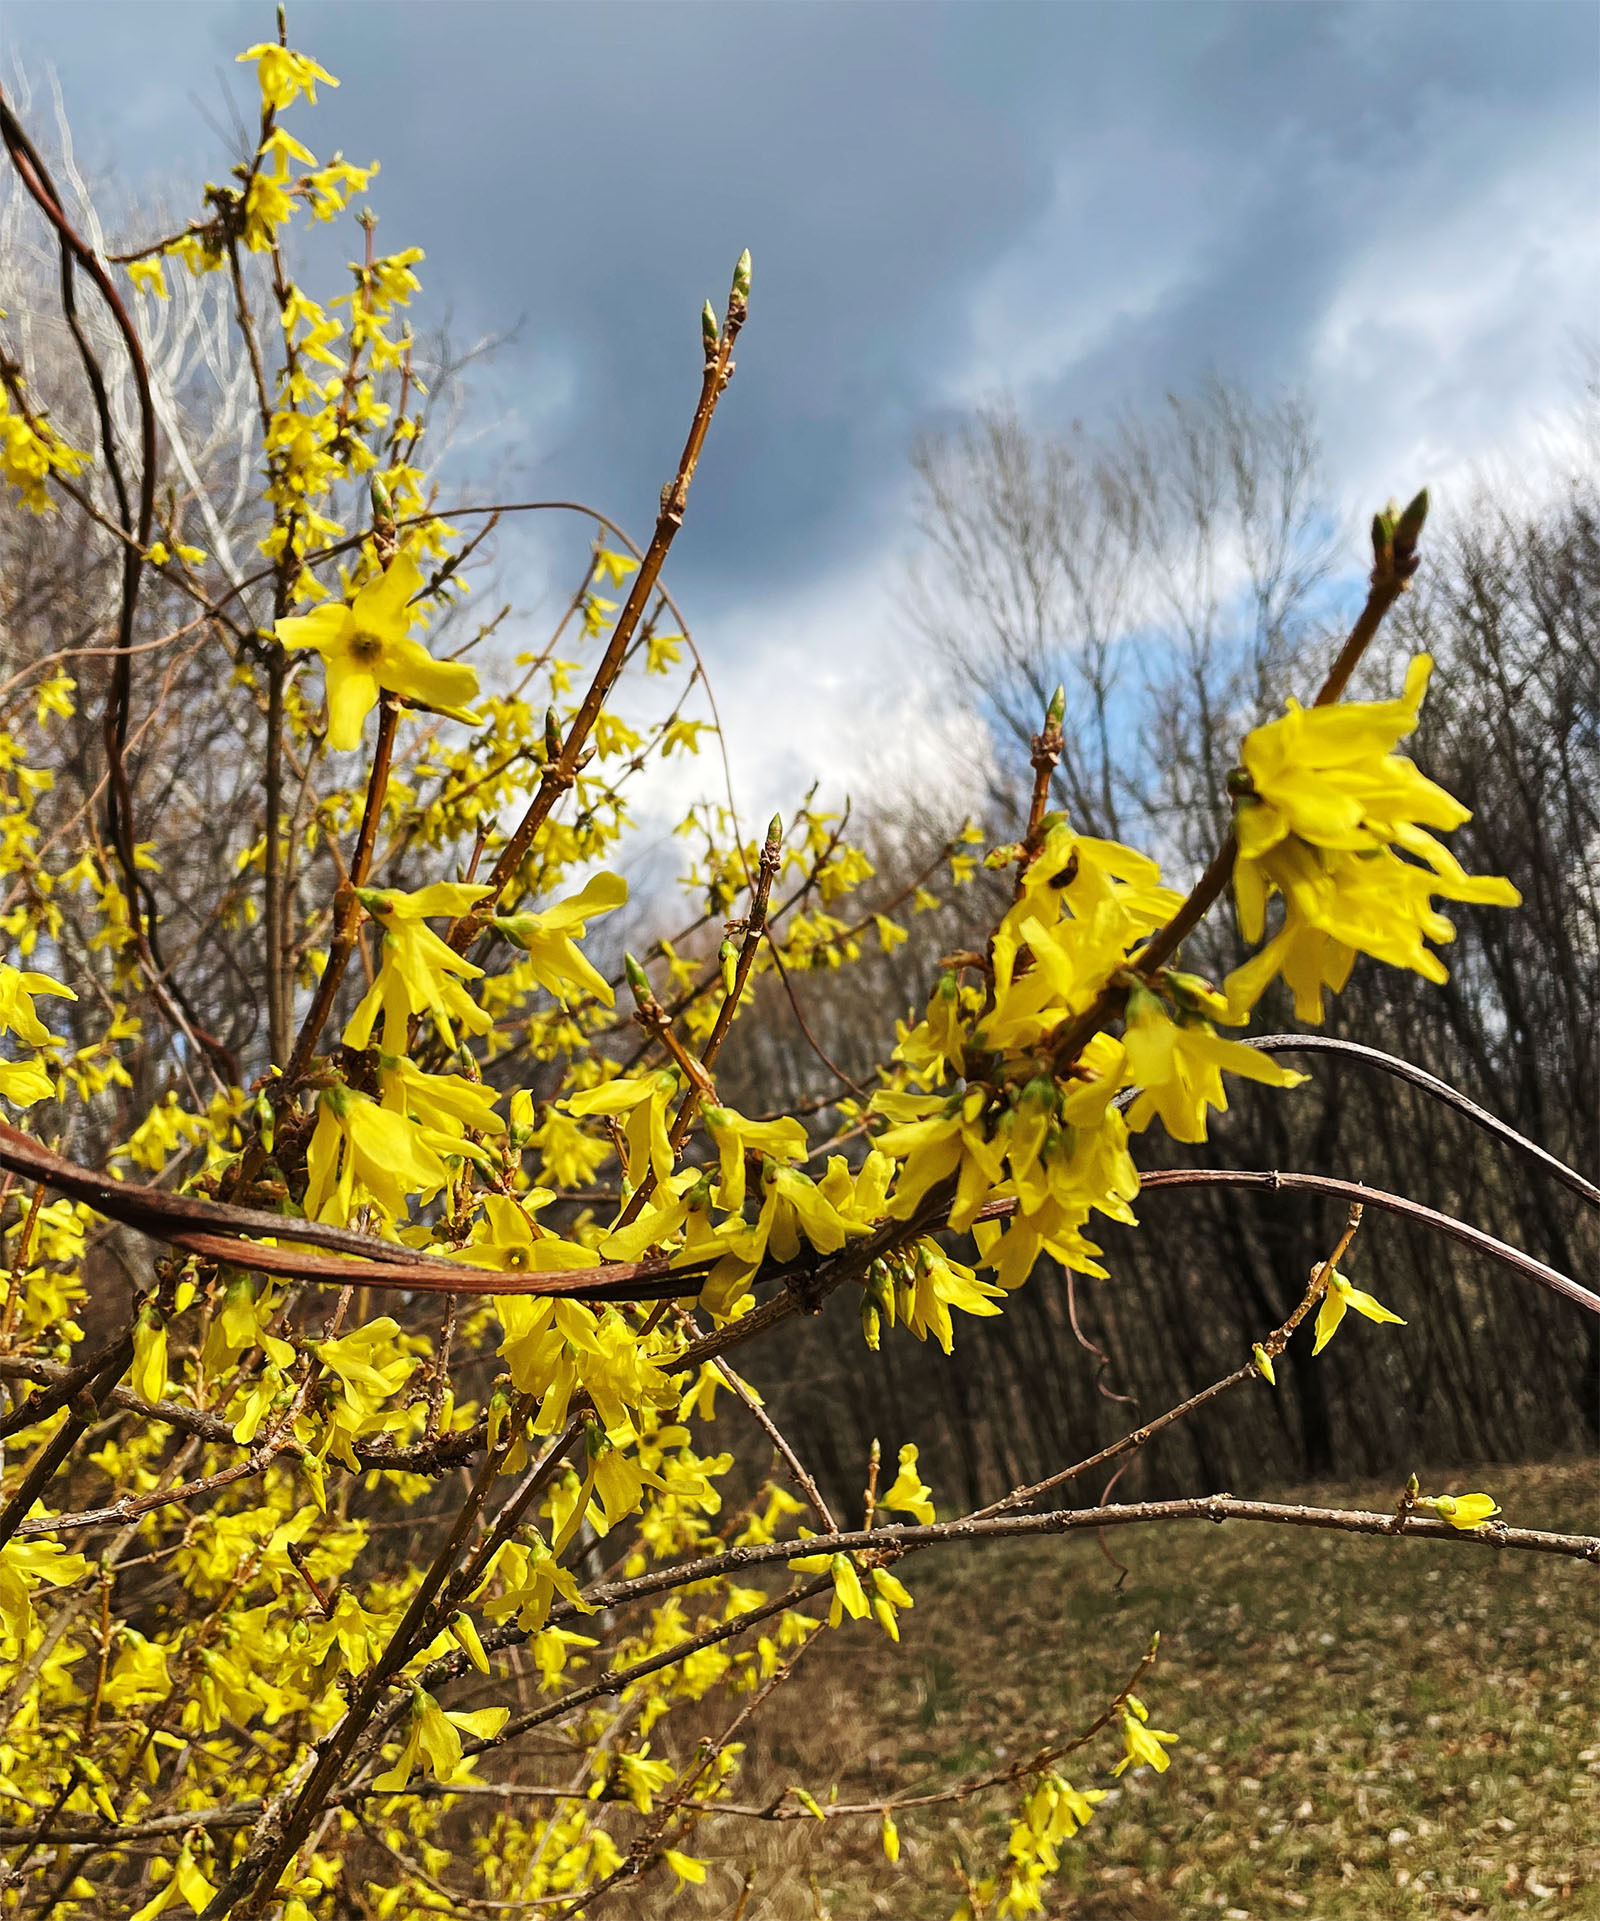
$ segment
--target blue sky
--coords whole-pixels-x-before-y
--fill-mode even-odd
[[[321,154],[381,155],[382,243],[426,248],[427,323],[448,311],[459,335],[518,327],[479,390],[471,457],[521,492],[579,494],[643,531],[675,458],[697,379],[699,303],[721,295],[740,247],[755,254],[754,310],[671,574],[710,659],[752,806],[780,800],[811,767],[837,779],[886,731],[932,748],[918,656],[897,602],[913,535],[906,454],[912,434],[1004,392],[1041,426],[1098,420],[1219,371],[1266,393],[1298,385],[1320,408],[1333,487],[1351,518],[1424,481],[1461,488],[1476,462],[1520,459],[1573,390],[1580,345],[1599,312],[1600,11],[1588,4],[867,5],[298,2],[290,36],[344,81],[289,124]],[[85,168],[135,191],[221,175],[229,158],[192,96],[215,101],[221,73],[248,108],[252,76],[231,55],[273,29],[265,4],[5,0],[0,28],[7,73],[58,71]],[[510,576],[530,609],[559,591],[549,533],[530,528],[502,546]]]

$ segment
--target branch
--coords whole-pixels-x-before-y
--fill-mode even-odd
[[[1537,1160],[1544,1170],[1592,1205],[1600,1208],[1600,1187],[1445,1082],[1412,1063],[1370,1046],[1325,1034],[1280,1034],[1244,1038],[1244,1044],[1268,1053],[1299,1052],[1323,1052],[1353,1059],[1407,1082],[1452,1107],[1498,1139]]]
[[[1600,1564],[1600,1537],[1510,1527],[1497,1521],[1461,1531],[1443,1519],[1358,1510],[1331,1509],[1241,1499],[1225,1493],[1117,1506],[1095,1506],[918,1525],[898,1524],[731,1548],[701,1560],[658,1570],[631,1580],[597,1584],[585,1590],[584,1601],[593,1608],[612,1608],[691,1584],[811,1555],[866,1552],[901,1555],[940,1545],[996,1539],[1060,1535],[1099,1528],[1201,1520],[1219,1523],[1231,1520],[1361,1535],[1448,1541],[1553,1555]],[[547,1620],[551,1626],[579,1613],[571,1603],[556,1603]]]

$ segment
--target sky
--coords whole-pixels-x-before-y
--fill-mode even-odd
[[[424,327],[447,316],[458,339],[510,332],[478,384],[460,460],[513,493],[589,499],[645,538],[698,389],[700,303],[723,298],[740,248],[754,255],[752,312],[669,574],[709,662],[744,803],[782,806],[814,771],[835,789],[908,764],[937,784],[942,733],[902,591],[917,546],[907,454],[913,437],[1004,395],[1043,430],[1153,404],[1218,372],[1265,396],[1296,388],[1318,408],[1334,496],[1353,528],[1388,495],[1464,487],[1482,462],[1518,462],[1569,399],[1600,308],[1600,8],[1569,3],[1157,4],[682,3],[294,0],[289,38],[343,80],[287,123],[322,156],[382,157],[380,244],[426,248]],[[269,6],[220,0],[2,0],[0,56],[6,75],[58,73],[84,169],[135,193],[222,175],[220,87],[253,112],[253,76],[232,55],[274,31]],[[501,562],[531,620],[567,591],[551,529],[526,525],[501,540]]]

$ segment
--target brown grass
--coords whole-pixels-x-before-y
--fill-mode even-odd
[[[1120,1788],[1069,1851],[1047,1913],[1123,1921],[1184,1916],[1342,1921],[1480,1921],[1521,1914],[1600,1917],[1600,1680],[1594,1571],[1576,1563],[1469,1548],[1199,1525],[1114,1538],[1131,1572],[1121,1588],[1091,1539],[948,1550],[902,1569],[918,1601],[898,1651],[860,1624],[824,1638],[770,1705],[747,1754],[737,1798],[762,1803],[791,1782],[844,1801],[951,1785],[1084,1725],[1126,1679],[1155,1628],[1163,1633],[1161,1662],[1145,1688],[1154,1723],[1182,1733],[1169,1773],[1108,1779],[1121,1742],[1109,1733],[1066,1769],[1076,1784]],[[993,1794],[901,1819],[902,1862],[889,1869],[873,1821],[765,1823],[725,1819],[704,1825],[691,1845],[714,1865],[704,1889],[654,1894],[633,1910],[641,1916],[732,1916],[746,1869],[755,1870],[745,1921],[848,1921],[872,1915],[944,1921],[960,1898],[952,1858],[990,1872],[1004,1860],[1008,1798]],[[1516,1523],[1594,1529],[1600,1511],[1594,1466],[1492,1469],[1423,1481],[1430,1492],[1487,1488]],[[1389,1506],[1393,1489],[1309,1490],[1308,1499]]]

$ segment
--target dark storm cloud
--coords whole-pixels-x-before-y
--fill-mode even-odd
[[[1590,5],[644,5],[301,4],[291,7],[291,37],[343,77],[342,89],[290,121],[319,151],[382,156],[383,241],[424,245],[429,296],[449,299],[459,334],[523,323],[487,380],[483,452],[530,489],[581,493],[643,528],[676,454],[697,375],[699,302],[721,298],[740,247],[756,256],[754,313],[674,568],[720,653],[765,609],[808,649],[850,646],[825,583],[861,579],[906,547],[905,446],[917,427],[1008,387],[1043,421],[1092,418],[1220,369],[1260,387],[1298,383],[1322,404],[1347,483],[1361,454],[1429,441],[1457,460],[1503,437],[1518,414],[1555,398],[1556,369],[1572,329],[1593,326],[1596,74],[1600,19]],[[272,24],[268,7],[10,3],[2,31],[25,68],[56,65],[86,159],[126,179],[220,170],[215,141],[187,97]],[[253,99],[249,70],[229,68],[241,102]]]

